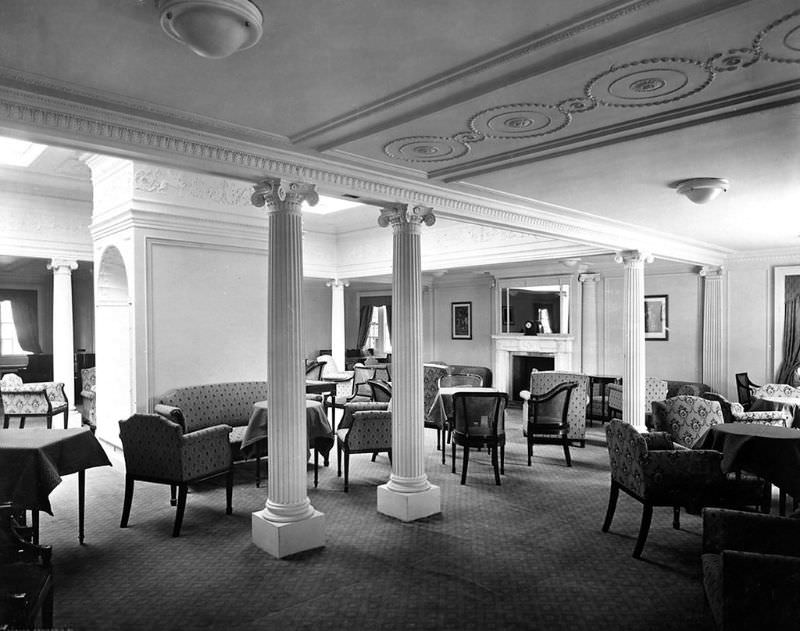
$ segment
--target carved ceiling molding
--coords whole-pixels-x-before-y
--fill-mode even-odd
[[[439,185],[427,182],[414,182],[354,167],[349,168],[319,157],[311,157],[274,148],[263,148],[263,154],[251,144],[208,136],[196,131],[71,102],[61,98],[14,89],[4,91],[0,97],[0,126],[34,133],[43,142],[54,137],[95,151],[126,156],[134,160],[168,164],[175,168],[200,171],[213,176],[232,178],[252,183],[266,176],[313,183],[322,191],[331,190],[359,195],[365,198],[433,207],[440,217],[531,233],[613,249],[626,248],[643,240],[641,230],[618,226],[611,227],[598,222],[574,220],[566,221],[554,213],[541,210],[541,205],[534,200],[518,199],[506,202],[500,194],[493,200],[445,189]],[[688,260],[713,264],[725,253],[717,247],[693,244],[662,236],[649,237],[646,244],[651,251],[672,253],[676,257],[689,256]],[[188,196],[197,195],[193,185],[174,185]],[[159,188],[158,180],[146,184],[142,178],[137,185]],[[227,193],[235,195],[235,187]]]
[[[415,136],[397,138],[383,145],[383,153],[394,161],[433,163],[457,160],[470,152],[472,144],[488,141],[500,142],[539,137],[563,131],[571,124],[574,115],[589,115],[600,107],[642,108],[674,103],[703,91],[721,74],[728,74],[760,62],[800,63],[800,9],[769,24],[755,35],[749,47],[716,53],[703,60],[670,56],[642,59],[614,65],[587,81],[583,87],[583,95],[566,97],[557,103],[523,103],[502,105],[476,113],[465,123],[470,131],[459,131],[450,136]]]

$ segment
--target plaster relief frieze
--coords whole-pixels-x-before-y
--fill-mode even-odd
[[[230,207],[250,208],[251,186],[231,180],[208,176],[202,176],[191,173],[160,167],[152,167],[137,164],[134,175],[134,188],[136,192],[168,197],[173,200],[183,200],[202,201],[204,206],[210,202],[217,206]]]

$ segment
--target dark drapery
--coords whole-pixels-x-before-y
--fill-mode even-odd
[[[800,365],[800,295],[791,299],[787,299],[785,303],[785,316],[783,338],[783,356],[784,360],[778,375],[778,383],[785,383],[794,385],[792,379],[795,372]]]
[[[36,291],[28,290],[18,290],[0,289],[0,300],[9,300],[11,304],[12,314],[20,346],[25,352],[38,353],[42,352],[39,342],[38,319],[38,295]]]
[[[387,326],[389,333],[391,342],[392,322],[392,305],[390,304],[385,305],[386,313],[386,318]]]
[[[359,313],[359,325],[357,343],[357,349],[363,349],[366,343],[369,332],[371,320],[372,320],[372,312],[374,307],[370,305],[361,305]]]

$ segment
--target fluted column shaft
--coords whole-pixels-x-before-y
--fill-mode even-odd
[[[699,274],[704,278],[703,323],[703,382],[710,386],[713,392],[724,392],[726,388],[726,374],[724,340],[725,327],[724,316],[724,268],[703,267]]]
[[[623,331],[623,406],[622,415],[623,419],[641,431],[645,431],[645,419],[644,415],[646,363],[645,359],[644,286],[644,263],[653,259],[649,256],[638,251],[628,251],[617,255],[616,260],[624,264]]]
[[[307,494],[307,432],[305,418],[305,382],[302,343],[302,201],[316,202],[317,196],[312,185],[297,183],[284,184],[281,180],[269,178],[256,185],[252,200],[255,205],[268,207],[269,250],[268,255],[267,303],[268,434],[269,456],[268,497],[263,515],[265,519],[277,522],[299,521],[311,517],[314,512]]]
[[[392,384],[393,388],[392,409],[393,424],[392,449],[392,472],[387,488],[394,492],[409,493],[427,490],[430,486],[424,468],[423,401],[422,330],[422,287],[420,241],[421,224],[431,225],[436,221],[430,209],[421,207],[408,208],[404,204],[382,209],[379,223],[383,226],[391,225],[393,231],[392,322]]]
[[[582,289],[581,316],[581,336],[582,372],[586,374],[598,374],[598,344],[596,288],[599,275],[595,273],[583,273],[578,276]]]
[[[326,285],[330,287],[332,291],[331,298],[331,354],[339,370],[345,370],[345,319],[344,288],[349,286],[349,282],[336,279],[327,282]]]
[[[53,380],[64,384],[68,399],[74,407],[74,345],[73,308],[71,274],[78,267],[77,260],[52,259],[47,268],[53,272]]]

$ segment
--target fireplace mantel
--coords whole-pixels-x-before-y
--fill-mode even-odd
[[[574,336],[561,334],[542,334],[533,336],[521,334],[500,334],[492,336],[495,350],[494,381],[498,387],[503,388],[508,392],[511,387],[512,367],[511,369],[512,358],[516,355],[554,357],[554,370],[567,371],[572,370],[572,349]]]

